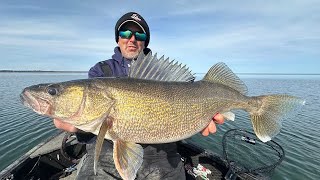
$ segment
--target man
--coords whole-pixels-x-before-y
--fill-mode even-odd
[[[111,59],[104,61],[98,63],[89,70],[89,78],[115,76],[128,76],[128,68],[132,60],[136,58],[142,50],[146,54],[152,51],[147,47],[150,40],[150,33],[148,25],[142,16],[134,12],[129,12],[121,17],[117,22],[115,28],[115,39],[118,45],[114,50],[114,54]],[[183,165],[180,155],[177,152],[176,143],[168,143],[166,144],[159,144],[143,145],[144,151],[143,163],[137,174],[137,179],[185,179],[185,173]],[[84,133],[79,133],[78,129],[71,125],[63,122],[57,119],[54,119],[54,123],[57,128],[72,132],[78,132],[78,140],[82,137],[86,137],[87,147],[88,152],[82,160],[82,165],[79,170],[78,179],[85,179],[91,178],[100,179],[115,179],[120,177],[115,168],[113,163],[112,152],[112,142],[105,140],[99,161],[100,166],[98,166],[98,176],[93,176],[93,167],[94,143],[87,143],[95,141],[90,139],[94,137],[92,134],[83,136]],[[207,127],[203,130],[202,134],[206,136],[216,131],[215,122],[220,124],[224,122],[222,115],[217,114]]]

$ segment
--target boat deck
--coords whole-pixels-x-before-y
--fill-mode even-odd
[[[40,144],[31,150],[2,171],[0,173],[0,179],[50,179],[48,178],[68,180],[75,179],[77,171],[75,170],[76,164],[69,159],[63,156],[60,150],[65,133],[62,132],[45,142]],[[178,151],[180,153],[185,164],[187,179],[203,179],[200,177],[195,178],[195,177],[187,173],[189,168],[195,167],[199,164],[212,172],[207,175],[208,179],[218,180],[224,178],[228,171],[225,161],[219,156],[209,151],[204,150],[194,145],[189,144],[184,141],[179,142]],[[67,141],[68,149],[66,149],[69,153],[79,146],[75,138]],[[243,174],[236,179],[262,179],[257,176],[249,174]],[[68,172],[71,169],[76,171]]]

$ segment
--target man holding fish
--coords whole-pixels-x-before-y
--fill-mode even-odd
[[[89,77],[112,76],[119,76],[119,78],[112,77],[81,79],[57,83],[49,83],[33,85],[25,88],[20,95],[22,103],[37,113],[54,119],[56,127],[77,133],[77,129],[97,135],[94,149],[88,140],[87,153],[80,164],[78,174],[79,179],[135,179],[185,179],[183,164],[177,151],[175,142],[188,138],[202,131],[205,136],[215,131],[215,122],[223,123],[223,119],[235,120],[235,115],[231,110],[240,109],[246,111],[249,115],[255,135],[263,142],[269,141],[279,133],[281,128],[283,119],[306,103],[304,99],[286,94],[271,94],[255,96],[247,96],[248,89],[242,80],[234,74],[228,66],[221,62],[212,66],[202,80],[195,81],[191,72],[187,67],[162,57],[158,59],[156,55],[152,56],[147,48],[150,38],[149,29],[143,18],[136,13],[127,13],[117,22],[115,32],[118,45],[111,60],[99,63],[89,70]],[[212,121],[212,114],[217,114],[214,119]]]
[[[152,51],[147,47],[150,40],[150,33],[148,25],[142,16],[134,12],[129,12],[122,16],[117,22],[115,28],[115,39],[118,45],[114,50],[115,54],[108,60],[99,62],[88,71],[89,78],[102,77],[119,77],[128,76],[128,70],[132,60],[137,58],[140,52],[142,52],[146,55]],[[142,145],[144,153],[143,158],[143,163],[137,174],[137,179],[185,179],[185,172],[181,158],[177,151],[176,142],[161,144],[146,144]],[[75,132],[80,139],[85,139],[86,143],[88,143],[87,148],[88,152],[82,160],[78,172],[77,179],[85,179],[95,177],[95,178],[108,179],[121,178],[114,166],[112,154],[113,145],[110,140],[105,140],[103,144],[102,151],[99,160],[97,175],[94,175],[93,166],[94,152],[95,146],[94,142],[95,136],[90,133],[86,133],[78,129],[72,125],[59,119],[54,119],[54,123],[57,128],[70,132]],[[217,113],[209,124],[202,132],[203,136],[207,136],[211,133],[216,133],[216,123],[221,125],[224,121],[223,115]]]

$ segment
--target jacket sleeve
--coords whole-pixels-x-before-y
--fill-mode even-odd
[[[93,133],[85,132],[81,130],[77,130],[79,131],[75,133],[76,137],[78,141],[78,142],[83,143],[89,144],[93,142],[92,141],[95,136]]]
[[[91,67],[88,73],[88,77],[90,78],[99,77],[104,77],[104,74],[101,68],[100,63],[95,64],[93,67]]]

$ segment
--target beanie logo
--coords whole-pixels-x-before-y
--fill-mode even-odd
[[[139,14],[132,14],[131,18],[138,21],[142,21],[141,20],[138,15]]]

